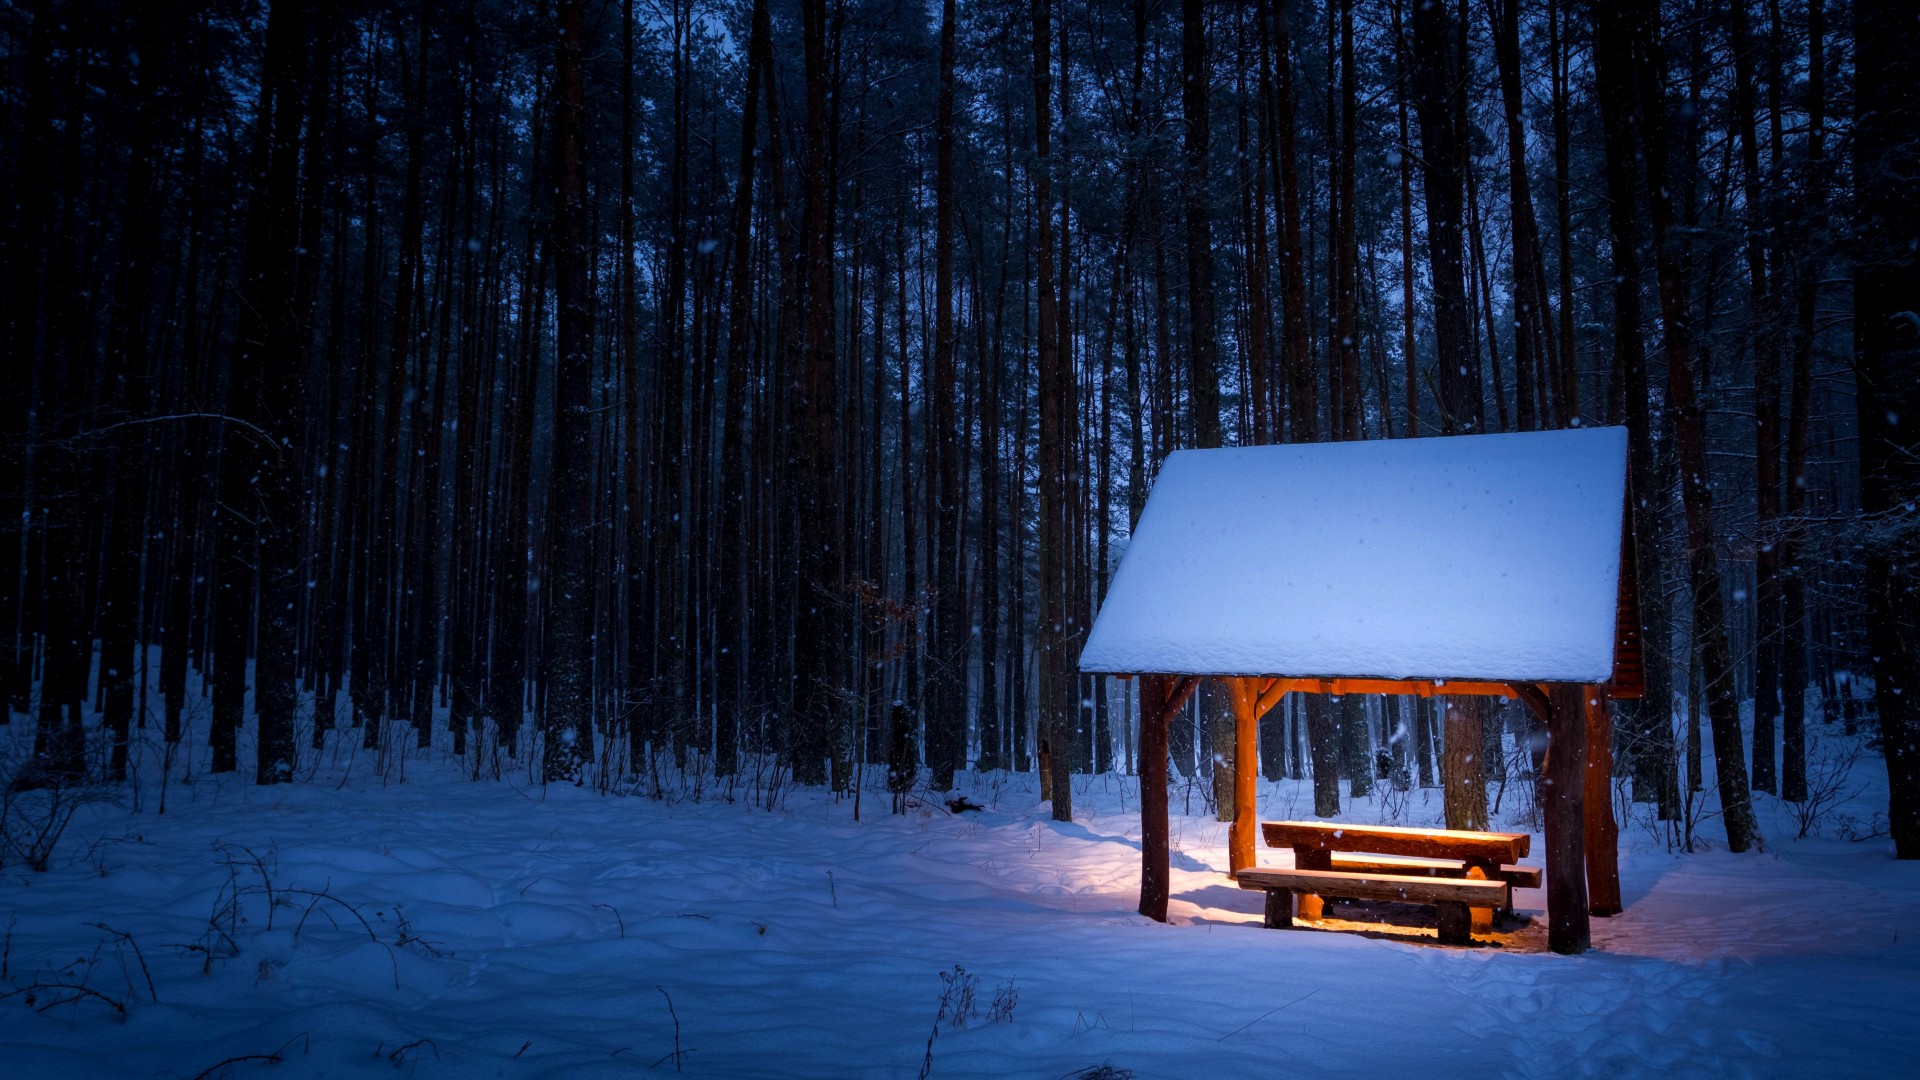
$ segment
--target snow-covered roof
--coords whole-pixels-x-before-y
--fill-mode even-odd
[[[1179,451],[1162,468],[1080,656],[1080,669],[1091,672],[1604,683],[1613,672],[1627,461],[1625,428],[1593,428],[1526,433]]]

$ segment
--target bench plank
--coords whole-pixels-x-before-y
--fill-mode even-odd
[[[1406,857],[1376,857],[1358,854],[1336,854],[1331,857],[1331,869],[1349,872],[1384,874],[1398,874],[1440,877],[1463,877],[1468,865],[1462,860],[1433,859]],[[1503,865],[1496,868],[1485,868],[1489,877],[1517,888],[1540,888],[1543,873],[1539,867]]]
[[[1339,823],[1280,821],[1260,824],[1267,846],[1326,851],[1357,851],[1377,854],[1454,859],[1504,864],[1516,862],[1530,853],[1530,835],[1436,829],[1418,829]]]
[[[1234,877],[1240,887],[1248,889],[1284,889],[1318,895],[1428,903],[1450,902],[1492,907],[1502,906],[1508,886],[1503,881],[1437,878],[1429,877],[1256,867],[1242,870]]]

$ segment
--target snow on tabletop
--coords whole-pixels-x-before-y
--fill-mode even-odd
[[[1080,657],[1083,671],[1599,682],[1611,677],[1627,455],[1625,428],[1594,428],[1529,433],[1179,451],[1166,459]]]

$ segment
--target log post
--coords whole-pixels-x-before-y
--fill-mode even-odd
[[[1588,685],[1583,688],[1587,754],[1585,794],[1586,862],[1589,909],[1591,915],[1605,917],[1619,913],[1622,909],[1618,864],[1618,826],[1612,810],[1611,787],[1613,760],[1611,751],[1612,723],[1610,703],[1604,685]]]
[[[1495,909],[1490,907],[1471,907],[1469,910],[1472,933],[1490,933],[1492,928]],[[1489,879],[1488,873],[1480,865],[1467,868],[1466,876],[1470,879],[1485,881]]]
[[[1296,869],[1323,870],[1332,870],[1331,852],[1296,844],[1294,848]],[[1299,917],[1311,921],[1319,921],[1324,915],[1324,897],[1300,891],[1297,895]]]
[[[1466,945],[1471,943],[1471,917],[1468,905],[1455,901],[1442,901],[1435,904],[1438,927],[1438,940],[1444,944]]]
[[[1256,865],[1255,853],[1257,824],[1256,797],[1256,738],[1259,715],[1258,704],[1259,689],[1252,679],[1237,678],[1228,681],[1235,717],[1234,815],[1229,834],[1230,871],[1235,872]]]
[[[1139,913],[1160,922],[1166,921],[1170,889],[1169,821],[1167,796],[1168,726],[1166,707],[1172,681],[1169,677],[1149,675],[1140,679],[1140,708],[1138,766],[1142,828],[1142,866]]]
[[[1542,796],[1545,821],[1546,873],[1550,950],[1563,954],[1579,954],[1590,946],[1584,807],[1586,787],[1585,687],[1579,684],[1553,684],[1550,690],[1549,742]]]
[[[1265,928],[1290,928],[1293,924],[1293,894],[1291,890],[1283,889],[1267,889],[1263,924]]]

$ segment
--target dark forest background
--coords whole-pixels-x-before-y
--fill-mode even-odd
[[[1916,551],[1920,24],[1901,0],[1178,0],[555,0],[20,1],[0,11],[0,371],[0,721],[36,725],[16,783],[119,782],[143,767],[297,780],[331,739],[377,749],[445,742],[480,777],[524,759],[538,776],[660,792],[670,776],[859,787],[864,775],[946,791],[957,769],[1043,769],[1057,817],[1071,816],[1070,774],[1133,769],[1134,686],[1075,673],[1079,644],[1163,456],[1180,447],[1627,425],[1634,457],[1631,520],[1651,693],[1618,724],[1623,784],[1665,820],[1684,815],[1692,790],[1717,786],[1732,847],[1751,843],[1750,790],[1805,801],[1810,726],[1872,738],[1893,778],[1889,826],[1904,855],[1920,855]],[[1437,783],[1446,744],[1496,738],[1509,718],[1468,699],[1449,722],[1415,699],[1291,700],[1263,723],[1265,774],[1315,778],[1319,813],[1377,783]],[[1173,739],[1177,771],[1205,777],[1232,748],[1204,695]]]

